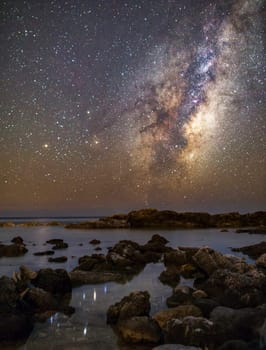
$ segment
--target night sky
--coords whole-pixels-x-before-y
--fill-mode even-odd
[[[1,1],[0,36],[0,215],[100,215],[127,211],[147,207],[185,211],[205,211],[214,212],[237,211],[244,212],[266,209],[266,134],[264,25],[265,9],[263,0],[127,0],[14,1]]]

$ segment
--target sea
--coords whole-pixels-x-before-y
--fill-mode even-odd
[[[228,232],[222,232],[218,229],[111,229],[89,230],[67,229],[63,226],[0,227],[0,242],[8,244],[14,236],[22,236],[28,251],[23,257],[10,258],[4,257],[0,258],[0,277],[4,275],[11,276],[14,271],[19,271],[20,265],[25,265],[36,271],[42,268],[63,268],[70,271],[78,265],[78,259],[82,256],[97,253],[105,254],[109,248],[121,240],[131,240],[141,244],[146,243],[155,233],[164,237],[169,241],[168,245],[172,247],[187,246],[193,247],[208,246],[225,254],[232,254],[245,257],[247,262],[253,263],[253,260],[242,254],[230,251],[232,247],[239,247],[258,243],[264,240],[264,235],[260,234],[236,233],[234,229],[228,229]],[[110,326],[106,324],[106,312],[109,306],[119,301],[125,296],[134,291],[149,291],[151,298],[151,315],[166,307],[166,300],[172,293],[172,288],[164,285],[159,281],[158,277],[165,267],[162,262],[154,264],[148,264],[141,273],[125,284],[120,284],[112,282],[86,285],[73,289],[70,305],[75,308],[75,313],[70,317],[60,313],[56,313],[45,322],[36,324],[33,331],[25,344],[13,345],[7,349],[34,350],[123,350],[132,350],[133,348],[119,343],[118,338]],[[70,247],[66,249],[56,251],[53,257],[65,255],[69,258],[66,263],[48,263],[48,256],[34,256],[33,253],[50,249],[52,247],[46,241],[55,238],[63,239]],[[96,218],[82,218],[16,218],[0,219],[0,221],[7,221],[17,223],[22,223],[28,221],[48,222],[57,221],[63,224],[80,222],[97,219]],[[93,238],[102,241],[98,246],[103,250],[95,252],[95,247],[89,243]],[[193,280],[181,279],[180,284],[193,286]],[[151,349],[148,347],[137,347],[138,350]]]

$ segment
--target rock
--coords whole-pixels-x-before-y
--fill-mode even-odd
[[[152,343],[156,344],[160,342],[161,338],[161,330],[156,321],[146,316],[136,316],[119,322],[118,326],[118,330],[121,337],[125,342],[134,344],[137,343]]]
[[[0,341],[5,342],[10,342],[21,341],[27,339],[31,332],[33,328],[33,324],[32,320],[29,316],[19,313],[6,313],[6,314],[1,312],[0,315]]]
[[[115,282],[122,283],[126,282],[129,279],[122,274],[118,272],[104,271],[106,272],[93,271],[89,271],[75,270],[69,273],[69,275],[72,286],[75,287],[85,284],[94,284],[103,283],[111,281]]]
[[[69,293],[72,291],[72,287],[70,278],[68,274],[65,270],[61,269],[58,269],[54,270],[47,268],[49,269],[41,269],[38,273],[38,275],[36,279],[31,282],[37,287],[49,292],[53,294],[62,294]]]
[[[154,235],[153,235],[151,239],[146,243],[149,244],[154,244],[165,245],[169,242],[166,238],[161,236],[157,234],[156,234]]]
[[[169,286],[175,287],[180,281],[180,277],[179,272],[177,268],[173,266],[170,266],[172,267],[168,267],[165,271],[162,271],[159,277],[159,280],[164,284],[171,285]]]
[[[259,337],[258,333],[258,329],[262,326],[266,316],[266,304],[262,307],[250,308],[235,309],[221,306],[216,307],[210,314],[210,319],[215,325],[216,340],[218,344],[223,344],[225,341],[239,339],[246,341],[250,341],[254,340]]]
[[[129,225],[125,219],[121,219],[114,216],[112,217],[102,218],[96,221],[90,221],[77,223],[73,223],[65,225],[65,228],[70,229],[110,229],[127,228],[130,226]]]
[[[0,244],[0,257],[15,257],[23,255],[28,251],[25,247],[25,246],[20,244],[16,244],[6,245]]]
[[[53,239],[46,241],[46,243],[54,245],[63,243],[63,239]]]
[[[197,266],[201,269],[209,276],[216,270],[220,268],[228,268],[230,269],[232,265],[229,259],[228,259],[220,253],[210,248],[206,247],[201,247],[193,257],[193,260]]]
[[[256,261],[256,266],[259,267],[266,268],[266,253],[262,254]]]
[[[96,245],[101,243],[101,241],[96,239],[94,239],[89,242],[89,243],[93,245]]]
[[[95,270],[100,271],[98,270],[103,270],[102,266],[106,266],[106,259],[104,255],[102,254],[94,254],[90,256],[84,256],[80,258],[79,259],[79,266],[73,270],[77,270],[88,271]]]
[[[17,303],[19,299],[19,295],[16,289],[16,285],[14,281],[10,278],[4,276],[0,278],[0,313],[7,312],[9,312],[15,309],[17,305]]]
[[[177,266],[186,264],[187,262],[186,252],[183,251],[177,248],[177,249],[174,250],[170,252],[168,252],[164,254],[164,262],[165,266],[173,265]]]
[[[57,306],[58,304],[56,300],[51,293],[48,292],[40,288],[30,288],[25,295],[23,299],[31,308],[35,313],[50,310],[57,310]]]
[[[101,247],[97,247],[93,250],[97,251],[101,251],[103,249]]]
[[[166,325],[169,320],[179,318],[177,319],[182,319],[187,316],[193,316],[198,317],[202,316],[201,310],[197,307],[193,305],[180,305],[180,306],[168,309],[162,310],[155,314],[153,317],[158,323],[161,328],[163,329],[167,326]]]
[[[213,322],[209,321],[209,320],[202,317],[188,316],[182,319],[173,319],[168,322],[164,331],[164,339],[166,343],[175,343],[187,345],[192,345],[202,347],[206,347],[213,344],[214,326]]]
[[[21,277],[23,280],[33,280],[37,277],[37,273],[36,272],[31,270],[27,267],[25,265],[21,265],[20,267],[20,271]]]
[[[227,270],[216,270],[207,281],[202,284],[201,288],[212,298],[218,301],[222,305],[237,308],[250,306],[251,307],[257,306],[265,302],[266,298],[266,277],[264,273],[255,269],[253,269],[245,273],[238,273]]]
[[[191,279],[198,275],[199,271],[195,266],[195,265],[190,264],[185,264],[181,266],[179,271],[181,276],[187,279]]]
[[[150,311],[150,300],[149,302],[150,297],[148,292],[144,291],[139,291],[131,293],[129,296],[124,297],[121,301],[109,307],[107,311],[107,324],[115,324],[119,321],[131,318],[137,316],[148,316]]]
[[[222,345],[217,348],[217,350],[248,350],[249,348],[247,343],[241,340],[230,340],[228,341],[227,341]]]
[[[228,232],[228,229],[221,229],[220,232]]]
[[[208,298],[197,298],[193,300],[193,304],[198,307],[201,311],[203,315],[203,317],[208,318],[213,309],[219,306],[219,303],[216,301],[212,299]]]
[[[22,245],[23,243],[23,239],[19,236],[15,237],[10,241],[13,243]]]
[[[165,345],[160,345],[152,349],[153,350],[200,350],[202,349],[197,347],[191,346],[187,346],[179,344],[163,344]]]
[[[241,252],[248,255],[250,257],[254,259],[255,259],[259,258],[262,254],[266,253],[266,242],[264,241],[257,244],[252,245],[239,248],[232,248],[232,251],[239,252]]]
[[[202,290],[197,290],[193,292],[192,295],[193,297],[197,299],[202,298],[206,298],[209,296]]]
[[[62,257],[50,258],[49,257],[48,262],[63,263],[67,261],[69,259],[65,256],[60,256]]]
[[[200,248],[201,247],[181,247],[177,248],[180,249],[180,250],[185,252],[186,254],[186,258],[187,256],[188,263],[190,263],[194,264],[192,257],[193,259],[193,257],[197,252]]]
[[[45,250],[47,251],[37,252],[32,255],[39,256],[49,255],[53,255],[56,253],[52,250]]]
[[[192,291],[193,291],[191,287],[179,285],[174,290],[172,296],[168,297],[166,301],[167,306],[170,307],[175,307],[184,304],[190,304],[193,302]]]
[[[64,249],[68,248],[68,244],[64,242],[59,242],[61,243],[58,243],[54,246],[51,248],[54,250]]]

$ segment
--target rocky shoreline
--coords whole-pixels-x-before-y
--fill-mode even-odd
[[[119,214],[107,217],[101,218],[95,221],[86,221],[78,223],[73,223],[65,224],[55,221],[46,223],[34,221],[22,223],[6,222],[1,222],[0,227],[24,227],[47,226],[63,226],[69,229],[110,229],[133,228],[170,228],[174,229],[209,228],[238,228],[237,233],[247,232],[253,234],[266,234],[266,211],[261,211],[252,213],[242,214],[235,212],[219,214],[214,214],[195,212],[184,212],[184,213],[166,210],[160,211],[156,209],[140,209],[142,210],[133,211],[126,214]]]
[[[106,321],[118,336],[119,342],[133,348],[144,345],[149,349],[169,349],[174,350],[189,349],[219,350],[242,349],[266,349],[266,242],[236,249],[256,259],[254,264],[248,264],[244,258],[231,255],[224,255],[208,247],[184,247],[172,248],[167,245],[168,241],[160,235],[155,235],[144,245],[128,240],[123,240],[108,249],[107,255],[95,254],[80,257],[78,265],[71,272],[61,269],[46,268],[34,272],[22,265],[18,272],[14,272],[12,278],[4,276],[0,277],[0,345],[20,341],[26,341],[36,322],[43,322],[58,311],[70,316],[75,310],[70,306],[72,289],[83,284],[91,284],[108,282],[125,283],[141,272],[147,264],[161,262],[165,265],[165,269],[158,277],[161,283],[169,285],[172,289],[172,294],[166,300],[166,307],[155,314],[151,315],[150,294],[146,291],[134,291],[119,302],[110,306],[106,312]],[[21,237],[15,237],[8,249],[26,253],[27,249]],[[49,255],[56,249],[67,249],[66,243],[59,239],[54,239],[46,242],[53,245],[52,250],[42,253]],[[180,283],[180,278],[193,280],[193,288]],[[100,244],[99,240],[92,240],[90,244]]]

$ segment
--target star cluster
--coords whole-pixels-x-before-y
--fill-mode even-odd
[[[44,2],[27,0],[18,2],[3,1],[1,6],[0,39],[1,43],[0,100],[0,211],[3,215],[38,214],[79,214],[83,215],[104,214],[148,206],[178,210],[241,211],[265,209],[266,187],[266,151],[264,22],[265,8],[262,0],[199,1],[195,0],[73,1],[48,0]]]

